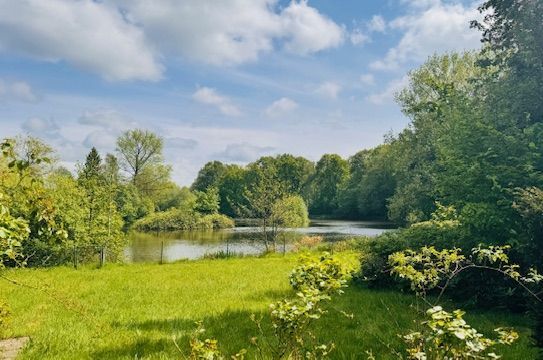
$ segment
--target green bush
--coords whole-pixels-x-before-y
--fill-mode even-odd
[[[460,246],[466,242],[466,235],[464,229],[456,223],[431,220],[415,224],[408,228],[386,232],[375,238],[368,238],[362,245],[362,251],[361,268],[360,273],[357,278],[362,280],[372,287],[386,287],[398,283],[389,276],[387,263],[389,255],[406,249],[417,250],[424,246],[433,246],[438,249],[449,248]]]
[[[224,215],[218,214],[213,214],[203,216],[198,213],[175,209],[166,211],[153,213],[135,222],[133,226],[135,230],[144,232],[159,231],[179,231],[202,230],[209,230],[225,228],[230,228],[234,226],[233,220]]]
[[[211,228],[214,229],[219,229],[232,228],[236,225],[232,219],[225,215],[219,214],[210,214],[202,217],[201,222],[207,224],[211,224]]]

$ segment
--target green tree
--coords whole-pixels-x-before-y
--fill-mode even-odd
[[[162,155],[163,147],[163,139],[155,134],[147,130],[135,129],[124,132],[117,140],[117,151],[119,155],[122,169],[128,173],[132,182],[137,185],[139,176],[147,169],[152,166],[161,164],[163,159]]]
[[[343,159],[338,155],[334,154],[324,154],[316,165],[315,172],[311,180],[311,200],[309,206],[310,213],[316,215],[337,215],[339,210],[340,194],[347,184],[349,177],[349,165],[347,161]]]
[[[210,187],[205,191],[195,191],[196,199],[195,210],[200,213],[205,214],[217,214],[220,207],[220,199],[218,189],[214,187]]]
[[[221,181],[227,170],[228,166],[219,161],[210,161],[203,166],[199,171],[197,177],[191,186],[191,190],[196,191],[205,191],[212,187],[218,187]]]

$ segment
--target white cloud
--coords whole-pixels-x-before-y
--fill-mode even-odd
[[[409,82],[408,75],[401,78],[391,81],[382,92],[369,95],[366,99],[370,102],[376,105],[381,105],[393,101],[396,94],[407,86]]]
[[[386,23],[383,17],[379,15],[374,15],[368,24],[368,29],[372,32],[384,32],[386,29]]]
[[[268,107],[266,108],[264,112],[267,116],[272,117],[280,116],[293,110],[297,108],[298,104],[294,101],[288,98],[284,97],[274,102]]]
[[[362,74],[360,77],[360,81],[365,85],[374,85],[375,83],[375,78],[373,74],[369,74]]]
[[[171,1],[123,0],[104,0],[112,6],[122,8],[130,22],[142,25],[146,36],[152,44],[164,54],[184,57],[194,61],[220,65],[234,65],[258,60],[260,54],[274,50],[275,44],[281,44],[288,51],[299,54],[309,54],[341,45],[343,38],[343,28],[307,4],[306,0],[292,2],[281,10],[277,0],[223,0],[210,3],[199,0]]]
[[[40,134],[50,134],[57,133],[59,129],[58,124],[53,120],[49,119],[45,119],[37,117],[32,117],[34,118],[30,118],[23,122],[22,129],[30,133],[35,135]]]
[[[253,145],[246,142],[241,143],[229,144],[222,152],[215,154],[216,157],[222,160],[244,163],[256,160],[259,157],[265,154],[267,154],[275,150],[273,147],[265,146],[265,147]]]
[[[38,96],[34,92],[32,88],[28,83],[21,81],[5,82],[0,79],[0,100],[13,100],[27,102],[34,102],[38,100]]]
[[[175,137],[166,137],[165,140],[165,149],[173,149],[176,151],[182,149],[180,150],[189,149],[194,149],[198,144],[197,140],[187,138]]]
[[[315,8],[309,7],[306,0],[300,1],[292,1],[289,6],[281,12],[281,17],[285,35],[289,38],[285,46],[291,52],[302,54],[306,54],[320,51],[326,49],[336,47],[343,43],[344,35],[344,30],[332,20],[322,15]]]
[[[341,87],[338,83],[328,81],[321,84],[315,91],[318,94],[324,97],[332,99],[336,99],[338,97],[340,90],[341,92]]]
[[[362,45],[372,40],[371,39],[368,35],[367,35],[362,32],[359,28],[355,28],[357,29],[352,30],[349,36],[350,42],[354,45]]]
[[[389,50],[384,59],[371,63],[370,68],[377,70],[392,70],[400,68],[404,64],[412,61],[421,62],[434,53],[441,53],[449,51],[458,51],[474,49],[480,47],[480,35],[475,29],[470,29],[469,21],[480,17],[476,7],[465,7],[461,4],[443,4],[439,1],[413,1],[413,5],[421,9],[413,14],[397,18],[389,24],[390,28],[401,31],[403,35],[398,44]]]
[[[89,111],[85,111],[78,119],[79,124],[98,127],[118,133],[125,130],[136,127],[138,124],[127,116],[113,109],[109,109],[101,109]]]
[[[63,60],[77,67],[99,74],[109,80],[157,80],[161,78],[162,68],[151,48],[145,40],[143,32],[140,28],[126,22],[116,8],[95,1],[29,0],[20,1],[0,0],[0,51],[5,52],[9,51],[31,56],[41,60],[57,62]]]
[[[124,0],[80,1],[52,0],[0,0],[0,52],[14,52],[44,61],[64,61],[76,67],[96,73],[109,80],[138,80],[155,81],[162,79],[164,68],[161,59],[170,55],[216,65],[234,65],[257,60],[261,53],[273,51],[276,45],[290,52],[304,55],[339,46],[344,41],[344,31],[342,27],[303,0],[294,0],[284,8],[280,7],[278,0],[227,0],[208,2],[197,0],[173,1]]]
[[[115,148],[116,141],[117,137],[116,135],[104,130],[97,130],[89,133],[83,141],[83,145],[88,148],[95,147],[100,150],[107,149],[111,149]]]
[[[202,87],[197,89],[193,95],[193,99],[200,103],[214,106],[219,109],[222,114],[229,116],[237,116],[241,115],[241,111],[237,107],[231,103],[231,100],[227,97],[219,94],[215,89],[207,87]]]

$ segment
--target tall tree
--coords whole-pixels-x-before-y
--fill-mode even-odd
[[[196,178],[191,186],[191,190],[200,191],[205,191],[211,187],[218,187],[219,184],[227,169],[227,165],[226,165],[219,161],[211,161],[207,163],[200,169]]]
[[[311,182],[312,199],[309,208],[311,214],[320,215],[337,215],[339,210],[340,193],[347,183],[349,178],[349,167],[348,162],[336,154],[324,154],[316,164],[315,173]]]
[[[137,179],[142,173],[142,172],[150,166],[160,164],[162,161],[163,139],[155,134],[147,130],[135,129],[124,132],[117,140],[117,151],[120,156],[120,162],[122,167],[130,176],[133,183],[137,183]]]

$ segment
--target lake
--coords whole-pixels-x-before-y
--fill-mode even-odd
[[[146,233],[132,233],[124,254],[127,261],[132,262],[159,262],[162,256],[164,262],[170,262],[182,259],[198,259],[205,255],[224,251],[247,254],[258,254],[264,252],[264,246],[259,240],[260,233],[258,227],[240,226],[234,228],[215,231],[192,231],[160,233],[156,234]],[[312,220],[309,227],[289,229],[281,234],[280,243],[285,239],[287,244],[291,244],[301,237],[318,235],[330,242],[360,236],[376,236],[392,228],[390,224],[380,222],[358,221],[323,220]]]

